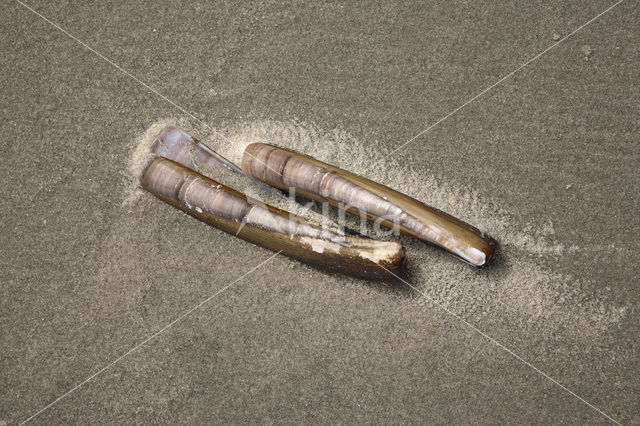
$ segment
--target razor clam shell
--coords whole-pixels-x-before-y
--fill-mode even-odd
[[[285,191],[295,188],[297,194],[322,202],[327,202],[334,206],[356,214],[364,214],[370,220],[390,228],[397,226],[402,233],[433,243],[455,254],[464,260],[476,266],[483,266],[493,257],[497,244],[495,240],[472,226],[448,214],[392,189],[362,177],[314,159],[308,156],[271,145],[260,143],[254,143],[247,146],[243,155],[242,168],[246,174]]]
[[[397,243],[377,241],[338,234],[314,225],[300,217],[251,199],[242,194],[173,161],[165,158],[156,158],[141,177],[141,186],[162,200],[211,225],[245,240],[274,251],[280,251],[287,256],[334,271],[365,279],[396,283],[405,271],[406,257],[404,248]]]

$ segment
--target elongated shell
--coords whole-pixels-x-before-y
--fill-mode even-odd
[[[242,168],[245,173],[273,186],[289,191],[294,188],[298,194],[317,201],[325,202],[356,214],[365,214],[369,220],[375,221],[389,228],[398,226],[401,232],[428,241],[446,249],[473,265],[480,266],[486,264],[492,257],[497,246],[496,241],[476,228],[450,215],[399,192],[365,178],[301,154],[263,143],[254,143],[247,146],[243,155]]]
[[[301,218],[274,207],[257,202],[240,193],[175,162],[164,158],[156,158],[141,177],[141,186],[162,200],[207,223],[250,242],[274,251],[279,251],[288,256],[335,271],[362,278],[390,282],[398,282],[394,275],[402,276],[405,270],[406,260],[404,248],[400,244],[340,235],[313,225]]]

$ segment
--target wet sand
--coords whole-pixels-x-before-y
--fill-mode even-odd
[[[639,52],[638,9],[633,2],[624,2],[449,117],[452,111],[614,3],[572,2],[559,5],[465,4],[395,6],[264,3],[243,8],[226,5],[85,6],[31,2],[30,6],[184,109],[180,110],[19,4],[7,5],[3,38],[2,170],[7,193],[2,199],[2,344],[0,424],[20,423],[72,390],[32,420],[39,423],[375,423],[607,423],[610,417],[626,425],[640,422],[638,278],[639,188],[638,159]],[[246,144],[261,141],[295,149],[377,180],[466,220],[496,237],[503,247],[491,266],[478,270],[433,247],[401,236],[409,258],[409,286],[389,287],[328,273],[280,256],[244,276],[273,254],[205,225],[136,188],[147,147],[161,126],[177,124],[228,158],[236,158]],[[426,132],[391,156],[387,155],[428,127]],[[258,188],[246,186],[252,196],[265,196]]]

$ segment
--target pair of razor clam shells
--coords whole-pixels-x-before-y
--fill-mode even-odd
[[[472,226],[385,186],[298,153],[264,143],[254,143],[247,146],[243,154],[241,169],[180,129],[170,126],[162,131],[152,145],[152,152],[158,156],[148,167],[141,178],[141,186],[162,200],[215,227],[260,246],[327,269],[362,278],[392,283],[399,282],[406,269],[406,251],[400,244],[369,239],[347,234],[343,230],[322,227],[284,210],[262,203],[199,173],[195,169],[204,165],[209,169],[223,169],[248,176],[285,191],[291,191],[310,199],[327,203],[352,213],[365,215],[369,219],[389,228],[395,227],[405,234],[436,244],[475,266],[485,265],[493,255],[497,245],[495,241]]]

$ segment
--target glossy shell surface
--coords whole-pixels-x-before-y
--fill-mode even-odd
[[[308,156],[271,145],[260,143],[252,143],[245,148],[242,164],[242,169],[246,174],[273,186],[289,191],[294,188],[298,194],[317,201],[324,202],[356,214],[365,214],[369,220],[375,221],[389,228],[396,226],[404,233],[435,244],[453,253],[469,263],[478,266],[484,265],[492,258],[497,247],[496,241],[476,228],[448,214],[392,189],[363,177],[322,162]]]
[[[324,229],[290,213],[251,199],[240,193],[175,162],[165,158],[155,158],[141,178],[142,187],[164,201],[209,224],[260,246],[321,267],[362,278],[392,283],[398,281],[405,271],[406,257],[404,247],[394,242],[386,242],[340,234]]]

